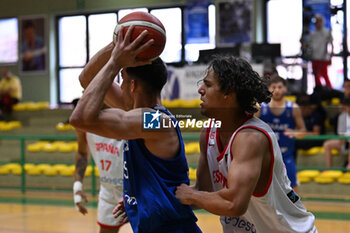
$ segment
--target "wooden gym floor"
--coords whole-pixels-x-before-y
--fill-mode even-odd
[[[84,216],[77,212],[73,206],[72,198],[70,193],[38,192],[28,192],[24,195],[18,192],[0,190],[0,233],[58,233],[97,233],[99,228],[96,222],[97,209],[96,208],[96,198],[89,197],[88,214]],[[335,199],[329,196],[327,197],[323,196],[318,198],[306,197],[304,203],[308,210],[314,213],[316,217],[316,225],[319,233],[331,233],[350,232],[350,197],[346,196]],[[198,224],[204,233],[218,233],[222,232],[218,217],[201,210],[195,212],[198,219]],[[126,224],[120,231],[120,233],[128,233],[132,232],[130,226]]]

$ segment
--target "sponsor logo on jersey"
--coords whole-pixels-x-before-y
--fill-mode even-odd
[[[222,184],[223,187],[227,187],[227,180],[225,176],[224,178],[224,175],[218,170],[214,170],[212,176],[213,176],[213,180],[214,184],[220,183],[221,184]]]
[[[225,216],[224,219],[225,224],[227,224],[231,225],[236,228],[239,228],[246,231],[247,232],[256,233],[255,225],[252,223],[246,220],[239,217],[231,217]]]
[[[95,148],[97,152],[105,152],[115,155],[119,156],[119,149],[116,145],[115,147],[112,143],[95,143]]]
[[[102,183],[106,183],[111,184],[117,186],[122,186],[123,184],[123,179],[121,178],[113,178],[105,176],[100,176],[100,180]]]
[[[293,191],[290,191],[287,195],[290,200],[294,203],[298,201],[299,200],[299,196],[292,190]]]
[[[124,197],[124,201],[129,205],[137,205],[137,202],[136,197],[130,197],[129,195],[125,194]]]

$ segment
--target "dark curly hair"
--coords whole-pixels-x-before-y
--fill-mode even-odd
[[[272,94],[269,90],[265,79],[261,78],[258,73],[253,70],[251,66],[246,60],[237,57],[229,56],[216,55],[210,63],[208,69],[212,68],[214,72],[217,76],[219,81],[219,85],[222,91],[226,94],[232,93],[232,92],[236,93],[237,99],[239,104],[243,111],[252,114],[258,111],[256,103],[260,103],[264,102],[266,103],[270,102]]]

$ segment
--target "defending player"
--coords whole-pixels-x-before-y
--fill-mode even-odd
[[[88,164],[89,152],[90,151],[100,173],[100,186],[98,206],[98,219],[97,221],[100,226],[100,233],[114,233],[118,232],[120,227],[124,222],[119,219],[115,219],[112,213],[113,208],[123,199],[123,147],[124,141],[106,138],[97,135],[76,130],[78,145],[78,149],[75,160],[75,181],[73,186],[74,200],[78,210],[85,215],[87,211],[83,204],[83,199],[86,204],[88,199],[83,191],[83,180],[86,168]]]
[[[184,204],[194,205],[221,216],[220,220],[225,233],[240,232],[267,232],[271,233],[292,232],[317,232],[314,223],[315,217],[305,209],[296,193],[291,188],[282,159],[276,136],[268,125],[261,120],[253,116],[257,103],[269,102],[271,95],[266,85],[248,63],[242,59],[231,57],[216,57],[210,64],[203,82],[198,91],[201,96],[201,113],[206,116],[217,120],[221,120],[222,124],[220,130],[214,127],[207,130],[203,129],[200,136],[200,144],[201,152],[197,170],[197,179],[195,187],[190,187],[184,183],[176,189],[176,197]]]

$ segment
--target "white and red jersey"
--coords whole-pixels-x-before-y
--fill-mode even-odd
[[[122,187],[123,183],[123,152],[124,140],[119,140],[107,138],[97,135],[89,133],[86,133],[86,138],[88,146],[97,167],[98,167],[100,175],[100,183],[110,186],[117,186]]]
[[[271,170],[268,185],[263,193],[253,193],[250,200],[247,211],[244,215],[236,217],[222,216],[220,218],[224,233],[253,232],[268,233],[301,232],[305,233],[317,231],[314,225],[315,218],[313,214],[307,211],[290,185],[290,182],[287,176],[285,167],[275,134],[268,125],[261,120],[255,117],[251,117],[241,126],[234,132],[228,144],[225,149],[221,148],[219,138],[219,130],[214,127],[207,130],[207,141],[206,150],[210,174],[214,191],[217,191],[227,186],[228,171],[234,154],[231,153],[231,146],[236,134],[241,130],[247,128],[255,129],[265,134],[268,138],[271,150]]]
[[[114,229],[120,228],[119,219],[114,218],[112,212],[114,208],[123,198],[123,154],[124,140],[119,140],[107,138],[86,132],[86,140],[91,154],[99,170],[100,176],[100,187],[98,207],[98,224],[103,227]]]

